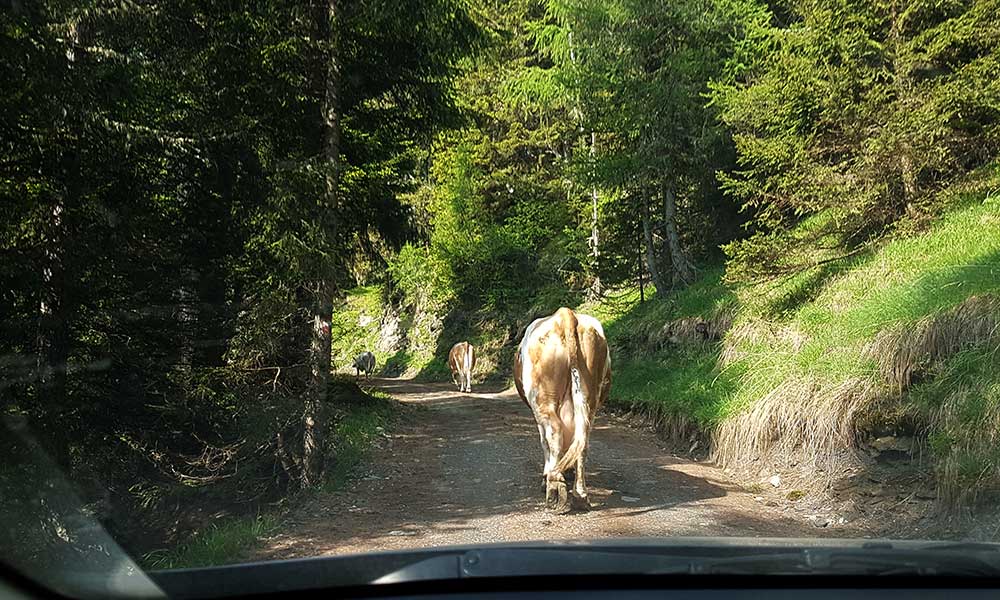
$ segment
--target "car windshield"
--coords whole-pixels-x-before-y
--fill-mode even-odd
[[[1000,1],[558,0],[253,0],[0,0],[0,552],[0,564],[68,595],[147,594],[150,574],[196,567],[461,546],[640,539],[645,553],[698,537],[706,548],[794,538],[800,546],[880,548],[878,558],[819,559],[787,550],[766,559],[682,562],[709,551],[675,550],[673,562],[603,563],[607,568],[771,573],[834,566],[852,573],[894,565],[892,540],[993,543],[1000,535],[1000,15]],[[937,571],[981,568],[948,555]]]

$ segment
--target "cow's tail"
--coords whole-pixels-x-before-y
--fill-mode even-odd
[[[561,472],[574,467],[586,449],[586,436],[590,428],[590,418],[587,400],[583,392],[579,367],[581,359],[577,317],[569,308],[561,308],[557,311],[562,327],[563,344],[569,356],[571,395],[573,404],[574,424],[574,435],[573,440],[565,453],[557,463],[556,470]]]
[[[467,391],[471,391],[471,372],[474,348],[471,344],[467,344],[466,352],[464,358],[464,367]]]

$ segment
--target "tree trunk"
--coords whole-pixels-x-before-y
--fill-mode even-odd
[[[900,28],[903,17],[900,13],[898,2],[894,2],[891,11],[892,26],[889,34],[892,57],[893,83],[897,96],[897,100],[901,105],[908,102],[913,95],[910,82],[900,56],[903,51]],[[917,173],[913,161],[913,148],[905,138],[900,141],[897,149],[899,164],[899,173],[902,184],[903,202],[908,212],[912,209],[912,204],[918,193]]]
[[[303,453],[301,481],[303,487],[310,487],[319,483],[323,475],[324,459],[324,444],[323,435],[326,425],[324,405],[327,395],[331,363],[331,342],[332,298],[335,288],[331,266],[323,266],[314,283],[307,288],[311,298],[309,310],[311,325],[308,359],[310,378],[303,409]],[[324,86],[324,96],[321,106],[321,130],[323,154],[324,197],[319,218],[328,224],[323,236],[333,244],[336,240],[336,227],[335,212],[337,208],[340,171],[340,125],[339,100],[341,69],[339,53],[339,0],[328,0],[316,3],[318,38],[329,48],[321,64]]]
[[[645,243],[647,270],[649,271],[651,281],[657,292],[657,294],[661,296],[666,294],[668,290],[661,278],[656,259],[654,243],[648,205],[648,196],[644,193],[641,199],[642,223]]]
[[[66,206],[76,206],[82,193],[81,158],[75,143],[69,141],[61,156],[56,177],[61,180],[62,190],[53,200],[49,210],[49,218],[44,227],[44,243],[38,325],[36,341],[39,390],[38,397],[43,413],[48,416],[41,425],[45,431],[46,443],[56,463],[65,471],[69,469],[71,460],[69,438],[64,420],[68,410],[66,392],[68,361],[70,352],[68,288],[66,278],[71,271],[66,268],[67,252]],[[74,24],[69,27],[65,57],[67,73],[72,76],[79,60],[84,57],[85,38],[80,25]],[[64,107],[69,116],[75,111],[69,107]],[[72,125],[63,123],[64,127],[72,133]]]
[[[671,189],[666,186],[663,191],[664,213],[664,236],[668,245],[673,275],[673,282],[675,286],[687,286],[695,281],[695,269],[682,247],[676,225],[676,199]]]
[[[197,328],[199,338],[195,361],[196,366],[220,367],[225,363],[225,352],[233,332],[232,327],[222,315],[226,314],[228,303],[226,277],[217,265],[225,255],[225,251],[212,245],[212,259],[206,267],[207,275],[201,277],[197,295],[202,306],[198,313],[199,321]],[[222,149],[215,162],[215,187],[220,200],[210,217],[218,223],[226,223],[222,230],[228,237],[231,224],[230,212],[236,193],[232,161],[232,149]]]
[[[588,300],[595,300],[601,297],[602,291],[602,286],[599,275],[598,264],[600,253],[598,226],[598,192],[596,184],[593,184],[591,192],[592,208],[592,222],[591,235],[588,241],[592,259],[592,265],[591,282],[587,294]],[[573,41],[573,33],[571,29],[568,33],[568,43],[571,63],[576,64],[576,56]],[[591,130],[590,139],[590,156],[593,164],[596,154],[596,133]],[[573,112],[578,122],[582,122],[582,112],[579,102],[576,102]]]
[[[643,265],[642,255],[642,251],[640,250],[637,257],[638,269],[638,279],[640,295],[640,302],[641,304],[645,302],[644,281],[644,275],[642,267]]]
[[[186,375],[190,375],[194,362],[197,333],[197,323],[200,317],[199,310],[198,284],[201,276],[196,269],[189,266],[180,268],[180,281],[174,292],[174,298],[177,307],[174,312],[181,338],[178,353],[178,369]]]
[[[596,184],[593,184],[591,192],[592,208],[592,226],[591,236],[589,240],[593,264],[593,272],[591,284],[588,294],[589,300],[595,300],[601,297],[602,289],[598,268],[600,252],[598,221],[598,192]],[[592,162],[596,156],[596,135],[592,130],[591,135],[590,154]]]
[[[45,443],[55,463],[66,472],[70,465],[69,439],[63,423],[67,409],[66,386],[69,343],[67,304],[65,280],[64,197],[59,197],[53,202],[46,227],[44,246],[44,261],[41,271],[42,280],[36,341],[37,357],[38,402],[42,413],[47,415],[39,425],[44,433]],[[73,193],[76,170],[75,158],[69,158],[70,165],[63,174],[67,176],[66,196]]]

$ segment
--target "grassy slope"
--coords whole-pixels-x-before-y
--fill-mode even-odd
[[[348,482],[367,451],[391,424],[397,409],[388,396],[375,390],[365,390],[366,396],[357,397],[357,389],[350,385],[334,383],[331,398],[333,409],[333,422],[329,436],[332,446],[333,461],[327,472],[321,491],[334,491]],[[206,528],[197,535],[174,548],[152,552],[141,558],[140,565],[146,569],[189,568],[233,563],[243,560],[267,538],[281,527],[281,508],[275,508],[257,515],[225,518]]]
[[[855,376],[873,377],[875,367],[873,359],[865,357],[864,346],[881,331],[905,326],[951,307],[976,294],[1000,291],[1000,200],[980,200],[950,212],[926,234],[891,241],[869,256],[858,258],[841,273],[833,275],[816,293],[815,298],[802,304],[781,322],[803,337],[804,341],[795,349],[796,336],[789,336],[781,348],[748,344],[740,349],[747,354],[743,361],[753,371],[742,378],[733,408],[739,409],[789,377],[802,376],[828,381],[836,381]],[[816,276],[806,272],[768,295],[749,290],[740,295],[745,309],[738,323],[766,318],[772,306],[787,297],[798,293],[803,281]]]
[[[891,420],[903,413],[917,415],[926,426],[941,466],[942,482],[975,481],[984,486],[1000,464],[1000,454],[980,440],[996,440],[1000,415],[997,399],[997,351],[983,347],[950,360],[936,369],[939,378],[916,387],[902,397],[897,413],[874,400],[891,395],[874,356],[867,350],[881,333],[911,329],[976,295],[1000,294],[1000,201],[989,193],[1000,186],[1000,175],[995,168],[946,193],[952,209],[923,233],[897,237],[872,252],[835,267],[818,267],[792,278],[733,291],[721,283],[722,270],[707,270],[699,283],[668,301],[628,304],[637,294],[632,290],[624,297],[580,308],[602,318],[616,356],[612,404],[646,412],[681,427],[678,431],[765,427],[745,417],[751,413],[759,421],[770,421],[757,439],[767,441],[794,426],[814,434],[813,443],[846,444],[862,416],[837,403],[855,402],[859,394],[868,400],[850,409],[865,408]],[[695,316],[708,319],[726,307],[735,307],[733,327],[721,344],[688,344],[656,350],[641,347],[649,332],[672,320]],[[823,410],[832,413],[829,431],[814,422]],[[743,432],[729,440],[730,445],[751,445]],[[731,447],[730,457],[763,448]],[[815,396],[813,401],[802,401],[804,392]]]

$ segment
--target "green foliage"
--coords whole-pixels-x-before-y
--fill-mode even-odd
[[[851,249],[883,234],[901,215],[918,213],[934,204],[935,192],[971,168],[988,162],[997,152],[1000,91],[995,74],[1000,73],[1000,42],[994,18],[1000,8],[995,0],[943,4],[916,0],[909,2],[841,2],[792,4],[785,19],[756,18],[747,22],[747,34],[723,77],[713,83],[713,102],[722,109],[722,118],[732,131],[739,157],[739,171],[721,176],[726,190],[752,213],[756,232],[751,239],[729,245],[728,254],[740,268],[733,273],[743,282],[782,271],[810,268],[810,262],[784,255],[820,248]],[[804,217],[823,214],[822,226],[806,235],[791,235],[793,226]]]
[[[432,311],[442,311],[456,298],[457,294],[454,274],[449,263],[440,255],[431,249],[406,244],[389,264],[389,272],[395,284],[408,300],[414,305],[425,307]]]
[[[635,270],[641,236],[639,221],[643,209],[653,213],[654,228],[677,226],[683,252],[702,258],[714,257],[717,245],[737,235],[735,207],[718,192],[714,171],[728,169],[732,160],[731,141],[715,119],[715,109],[705,104],[710,80],[718,75],[742,29],[740,3],[701,0],[670,3],[646,0],[552,2],[549,8],[561,27],[560,34],[547,37],[564,73],[563,78],[579,103],[584,127],[596,132],[594,156],[576,154],[576,177],[597,187],[606,201],[600,206],[604,242],[601,278],[613,286],[628,280]],[[678,250],[654,241],[654,260],[664,262],[658,269],[669,272],[676,264],[670,255]],[[676,217],[669,217],[657,207],[674,196],[680,208]]]
[[[238,505],[274,498],[296,485],[291,469],[306,450],[304,408],[322,378],[309,370],[315,319],[327,294],[354,284],[355,272],[376,270],[383,254],[413,237],[403,196],[416,188],[422,144],[459,120],[455,88],[460,66],[483,40],[465,5],[451,0],[405,1],[386,11],[381,4],[346,2],[332,24],[309,5],[262,1],[247,6],[182,0],[165,6],[127,3],[110,7],[72,1],[15,2],[0,13],[0,224],[0,283],[3,320],[0,412],[21,414],[71,478],[87,481],[90,495],[114,489],[113,532],[130,540],[128,532],[154,530],[169,498],[225,487]],[[324,134],[323,109],[341,125],[338,140]],[[142,552],[155,535],[144,535],[131,550]],[[337,90],[336,105],[326,102],[327,87]]]

